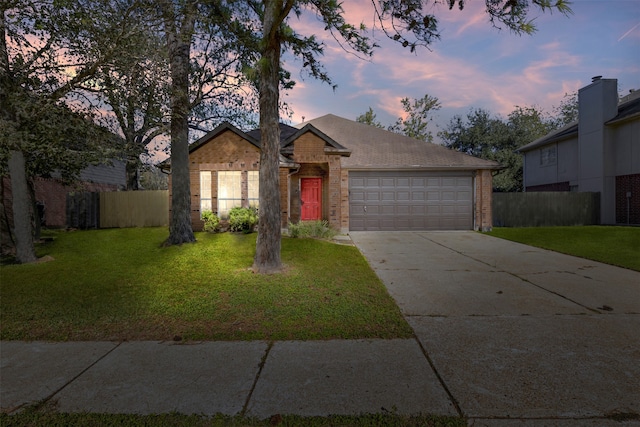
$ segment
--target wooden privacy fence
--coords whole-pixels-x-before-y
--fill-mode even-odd
[[[493,225],[497,227],[522,227],[592,225],[600,223],[600,193],[552,192],[526,192],[522,193],[493,193],[492,207],[493,211]]]
[[[100,228],[150,227],[155,226],[168,226],[169,220],[169,195],[168,190],[155,190],[153,191],[138,191],[106,192],[100,193]]]

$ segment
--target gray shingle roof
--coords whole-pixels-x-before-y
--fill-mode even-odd
[[[515,151],[521,152],[525,152],[553,143],[576,137],[578,134],[578,123],[579,122],[575,121],[559,129],[555,130],[544,136],[535,140],[534,141],[519,148]]]
[[[497,169],[501,166],[496,162],[477,158],[439,145],[418,140],[378,128],[329,114],[298,125],[300,127],[310,124],[351,151],[351,157],[342,157],[342,166],[347,169],[467,169]]]

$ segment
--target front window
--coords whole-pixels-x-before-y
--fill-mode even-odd
[[[212,211],[212,202],[211,179],[211,171],[200,171],[200,210],[201,216],[203,211]]]
[[[259,171],[248,171],[248,199],[249,207],[253,208],[257,208],[259,204]]]
[[[235,207],[241,207],[242,205],[241,186],[241,171],[220,171],[218,174],[218,216],[223,219],[228,219],[229,211]]]

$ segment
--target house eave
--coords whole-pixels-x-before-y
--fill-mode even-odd
[[[434,166],[418,165],[398,166],[376,165],[350,166],[342,167],[346,170],[361,171],[379,171],[383,170],[386,171],[465,171],[488,170],[498,170],[503,169],[503,166],[497,164],[492,166],[486,165],[442,165]]]
[[[578,134],[578,122],[573,122],[566,126],[519,148],[514,151],[524,153],[548,145],[575,138]]]

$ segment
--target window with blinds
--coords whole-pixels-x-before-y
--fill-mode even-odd
[[[234,207],[242,207],[242,195],[241,197],[242,188],[241,171],[218,171],[218,216],[222,219],[228,219],[230,210]]]

